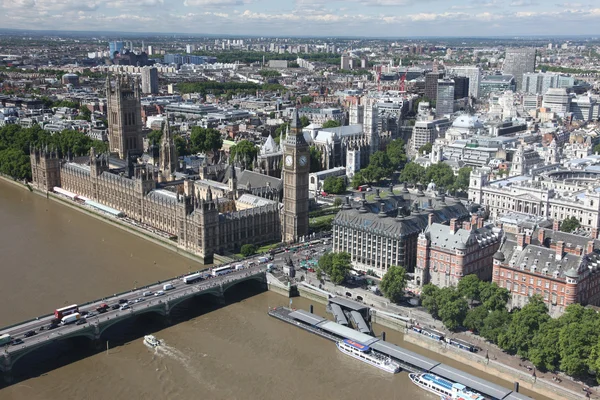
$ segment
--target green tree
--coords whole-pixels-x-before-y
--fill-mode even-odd
[[[331,176],[326,178],[323,184],[323,191],[329,194],[340,194],[346,192],[346,186],[344,178]]]
[[[494,283],[490,282],[480,282],[480,295],[480,300],[487,310],[492,311],[497,310],[506,309],[506,305],[510,296],[509,291],[505,288],[501,288]]]
[[[569,375],[574,376],[582,376],[587,373],[589,366],[589,361],[594,345],[598,342],[600,323],[598,315],[595,310],[587,309],[579,304],[574,304],[567,307],[565,314],[560,318],[560,322],[564,325],[560,328],[558,344],[560,355],[560,369]]]
[[[253,162],[256,157],[258,152],[258,148],[253,143],[249,141],[244,139],[239,142],[235,145],[230,148],[230,160],[238,159],[246,165],[246,168],[251,168]]]
[[[395,170],[402,170],[407,160],[404,141],[401,139],[396,139],[389,143],[386,149],[386,154],[387,154],[391,164],[391,167]]]
[[[406,271],[403,267],[391,265],[383,277],[379,286],[384,296],[393,302],[399,302],[403,298],[406,285],[408,280]]]
[[[533,343],[529,353],[529,359],[535,366],[543,371],[555,371],[559,365],[560,357],[559,348],[557,344],[559,341],[560,325],[560,321],[555,319],[551,319],[543,324],[533,338]]]
[[[301,124],[303,128],[309,125],[310,125],[310,121],[308,117],[306,116],[301,116],[300,119]]]
[[[305,96],[301,96],[300,100],[301,104],[309,104],[313,102],[313,97],[309,95]]]
[[[80,117],[85,120],[90,121],[91,119],[91,114],[92,114],[88,107],[84,106],[81,106],[79,109],[79,113],[78,117]]]
[[[147,135],[147,139],[149,143],[159,144],[161,140],[162,136],[162,130],[153,130]]]
[[[92,144],[92,139],[86,135],[78,131],[72,130],[65,130],[56,133],[51,137],[51,141],[54,146],[58,148],[61,156],[66,157],[69,153],[74,156],[78,156],[87,155]]]
[[[598,144],[593,147],[593,153],[596,154],[600,154],[600,144]]]
[[[512,319],[511,314],[505,309],[490,312],[484,320],[483,325],[479,330],[479,334],[488,340],[494,343],[498,343],[498,339],[499,335],[507,330],[509,326]]]
[[[332,282],[337,285],[342,283],[347,277],[351,268],[351,257],[349,253],[346,252],[334,253],[332,268],[329,273],[329,276]]]
[[[575,217],[570,217],[563,220],[560,225],[560,230],[563,232],[571,233],[580,227],[580,223],[578,219]]]
[[[351,182],[351,186],[355,189],[359,188],[358,187],[367,183],[367,181],[364,177],[361,171],[357,171],[353,176]]]
[[[321,163],[322,152],[319,150],[314,146],[310,146],[309,150],[310,154],[310,171],[311,173],[318,172],[322,170]]]
[[[460,168],[454,184],[454,188],[457,190],[464,191],[468,190],[469,186],[470,178],[470,174],[473,168],[469,167],[463,167],[461,168]]]
[[[468,311],[468,305],[466,301],[458,292],[454,287],[445,287],[440,290],[438,299],[439,309],[438,313],[440,318],[448,330],[455,330],[462,325]]]
[[[425,168],[420,165],[413,162],[408,162],[405,166],[400,175],[400,180],[412,184],[416,184],[425,182],[425,172],[426,172]]]
[[[432,150],[432,144],[433,143],[429,142],[420,147],[418,150],[419,154],[430,154]]]
[[[333,202],[334,207],[338,208],[342,206],[343,202],[343,201],[340,197],[336,197],[334,200],[334,204]]]
[[[533,343],[533,338],[543,324],[547,322],[550,318],[542,298],[538,295],[534,295],[529,299],[529,303],[519,310],[514,313],[510,324],[507,330],[499,335],[498,340],[499,346],[506,350],[527,358]]]
[[[190,154],[189,145],[186,139],[180,135],[179,136],[178,134],[174,136],[174,143],[177,150],[177,155],[180,156],[185,156]]]
[[[464,327],[468,329],[472,330],[479,333],[484,326],[485,319],[489,316],[489,311],[483,306],[478,306],[468,311],[464,320]]]
[[[433,164],[426,169],[425,176],[425,182],[433,182],[439,187],[450,188],[454,186],[455,177],[451,167],[447,164],[441,162]]]
[[[322,128],[332,128],[341,126],[340,122],[333,120],[327,120],[322,126]]]
[[[362,170],[363,175],[368,181],[373,182],[378,182],[383,179],[389,177],[393,171],[393,167],[387,154],[381,151],[376,151],[370,158],[369,164],[366,168]]]
[[[20,149],[9,148],[4,150],[0,151],[0,173],[11,177],[14,179],[22,180],[24,179],[31,180],[31,169],[29,157]]]
[[[470,274],[460,279],[457,286],[458,291],[460,295],[471,301],[479,301],[480,297],[480,288],[481,282],[477,276],[473,274]]]
[[[276,113],[273,111],[272,110],[269,114],[269,118],[272,119],[274,119],[276,117]]]
[[[438,303],[440,289],[436,286],[430,283],[424,285],[421,292],[421,296],[422,304],[432,316],[434,318],[439,318],[439,301]]]
[[[212,128],[205,128],[196,126],[192,128],[190,137],[191,149],[193,153],[205,153],[209,151],[215,152],[221,148],[223,143],[223,140],[219,131]]]
[[[263,77],[280,77],[281,75],[281,73],[277,72],[279,71],[262,69],[258,71],[259,75],[260,75]]]
[[[251,244],[245,244],[241,246],[240,254],[241,253],[244,257],[248,257],[253,255],[256,254],[257,249],[255,245]]]

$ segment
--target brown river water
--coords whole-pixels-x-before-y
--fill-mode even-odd
[[[15,365],[13,384],[0,386],[0,400],[101,399],[373,399],[438,399],[413,385],[404,371],[393,376],[341,354],[333,343],[268,316],[268,307],[288,305],[288,299],[271,292],[260,292],[250,284],[229,297],[226,305],[213,304],[206,297],[190,301],[175,311],[170,326],[159,317],[142,317],[109,330],[109,351],[94,352],[84,340],[60,344],[24,358]],[[52,312],[58,306],[84,302],[199,269],[199,265],[168,250],[64,206],[0,180],[0,305],[0,327]],[[403,335],[386,328],[387,340],[510,388],[511,384],[439,355],[403,342]],[[156,349],[146,348],[141,337],[151,332],[167,344]],[[310,303],[307,299],[295,298],[292,306],[308,310]],[[326,317],[324,306],[315,303],[315,313]],[[378,335],[383,327],[375,326]]]

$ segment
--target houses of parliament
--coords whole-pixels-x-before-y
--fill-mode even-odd
[[[37,190],[48,192],[56,191],[72,193],[79,198],[114,210],[140,224],[166,233],[176,240],[179,247],[201,258],[204,263],[212,263],[214,254],[224,254],[237,251],[244,244],[259,244],[278,241],[294,242],[308,234],[308,193],[309,151],[303,135],[300,121],[296,112],[289,133],[284,141],[283,192],[282,203],[272,196],[262,196],[255,191],[239,188],[236,168],[228,166],[227,188],[214,194],[215,182],[206,181],[197,175],[177,174],[179,162],[168,120],[164,125],[159,151],[158,163],[142,162],[142,127],[139,80],[126,76],[118,76],[112,81],[107,78],[107,97],[110,153],[98,154],[92,147],[88,158],[61,157],[50,148],[34,148],[31,152],[32,184]],[[117,158],[124,161],[114,163]]]

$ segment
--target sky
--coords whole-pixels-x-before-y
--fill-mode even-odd
[[[549,0],[339,0],[0,0],[0,27],[20,29],[176,33],[196,33],[232,35],[301,36],[401,37],[412,36],[514,36],[537,35],[600,35],[600,0],[583,0],[579,2],[564,2]]]

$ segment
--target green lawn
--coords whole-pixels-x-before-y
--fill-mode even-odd
[[[386,191],[380,191],[380,198],[384,199],[388,197],[390,194],[389,190],[384,190]],[[375,197],[375,193],[373,192],[369,193],[371,194],[366,195],[366,200],[370,202],[374,201]]]

